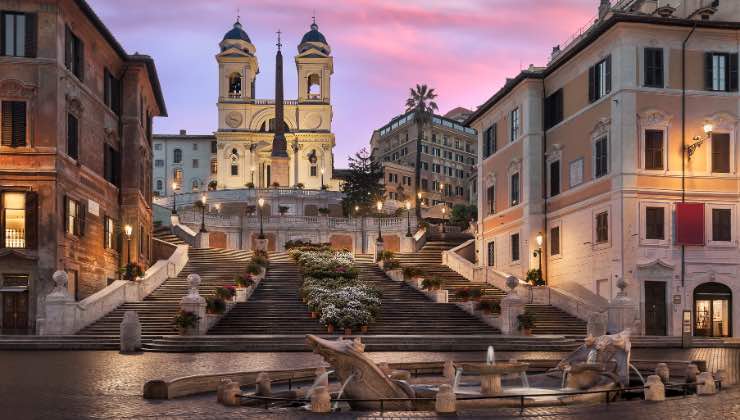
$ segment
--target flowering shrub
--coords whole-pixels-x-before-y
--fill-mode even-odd
[[[255,283],[253,279],[251,274],[247,273],[243,275],[239,275],[235,276],[235,283],[238,287],[245,288],[253,286]]]
[[[207,312],[211,314],[223,314],[226,309],[226,304],[222,298],[216,297],[206,297],[206,306]]]
[[[232,286],[222,286],[224,287],[220,287],[216,288],[215,293],[216,297],[224,300],[229,299],[235,296],[236,295],[236,291],[234,287]]]

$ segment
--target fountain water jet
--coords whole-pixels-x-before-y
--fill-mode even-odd
[[[495,351],[493,347],[494,346],[488,346],[487,352],[486,363],[488,365],[495,365],[496,361],[495,360]]]

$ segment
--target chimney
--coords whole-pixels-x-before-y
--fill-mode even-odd
[[[180,129],[179,133],[182,137],[183,136],[187,134],[187,131],[184,129]]]

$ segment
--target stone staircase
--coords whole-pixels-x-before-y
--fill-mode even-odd
[[[449,291],[449,299],[451,303],[460,301],[455,295],[456,290],[465,287],[481,289],[482,300],[500,301],[506,294],[503,290],[491,285],[485,284],[473,283],[454,271],[442,264],[442,252],[458,246],[466,240],[465,236],[459,235],[445,235],[431,236],[424,247],[419,252],[412,254],[397,254],[396,258],[401,262],[402,266],[411,266],[421,268],[430,276],[438,275],[443,283],[443,288]],[[560,335],[569,335],[580,336],[586,334],[586,322],[550,305],[528,304],[525,309],[533,314],[536,320],[533,334]]]
[[[233,275],[243,272],[252,253],[246,251],[209,248],[190,248],[189,250],[189,261],[177,277],[168,279],[141,302],[132,302],[121,305],[96,322],[82,330],[77,334],[86,335],[117,336],[124,313],[128,310],[133,310],[137,312],[142,326],[142,337],[158,336],[177,333],[171,322],[179,309],[179,302],[188,291],[187,276],[192,273],[201,275],[201,284],[198,291],[205,297],[213,296],[217,287],[234,284]],[[179,239],[173,238],[166,234],[157,233],[157,237],[168,242],[178,243]]]

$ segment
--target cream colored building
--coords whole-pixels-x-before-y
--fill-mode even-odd
[[[271,154],[274,135],[276,110],[274,100],[255,98],[255,84],[260,70],[255,48],[238,20],[220,43],[220,52],[216,56],[219,68],[218,130],[215,134],[217,141],[217,189],[243,188],[251,182],[257,187],[271,187],[275,179],[271,170]],[[338,182],[332,179],[333,171],[333,150],[335,139],[332,129],[331,78],[333,71],[333,59],[330,46],[314,22],[299,44],[295,59],[298,81],[297,100],[284,100],[287,148],[289,159],[289,184],[280,187],[302,186],[307,189],[320,189],[323,185],[336,191]]]
[[[568,292],[589,303],[603,307],[616,299],[622,281],[626,282],[626,295],[638,304],[643,333],[651,335],[681,335],[683,311],[691,313],[694,336],[740,336],[740,206],[740,149],[737,145],[739,115],[737,31],[740,27],[740,2],[683,1],[633,1],[601,2],[598,21],[568,44],[555,47],[550,61],[544,68],[530,67],[508,82],[466,121],[479,132],[478,196],[479,220],[476,248],[478,264],[489,271],[523,277],[538,264],[536,235],[544,235],[542,267],[549,286]],[[676,236],[689,225],[704,233],[697,246],[681,245]],[[694,219],[678,219],[677,211],[683,200],[698,209]]]

